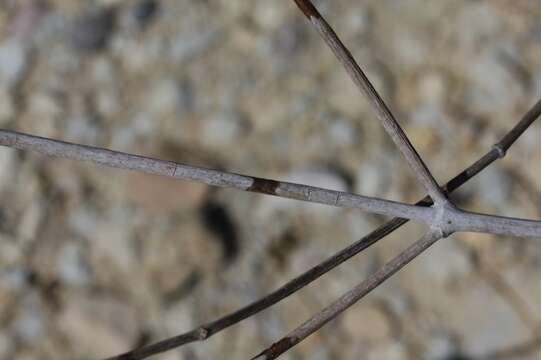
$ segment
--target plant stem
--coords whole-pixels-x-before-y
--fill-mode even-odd
[[[101,148],[76,144],[0,129],[0,144],[22,150],[34,151],[44,155],[94,163],[112,167],[138,171],[156,175],[166,176],[181,180],[201,182],[212,186],[229,187],[241,190],[339,207],[356,208],[366,211],[383,215],[406,218],[423,223],[432,224],[433,210],[422,207],[376,198],[304,185],[265,179],[209,169],[119,152]]]
[[[195,329],[183,334],[160,341],[112,358],[107,360],[141,360],[150,356],[170,350],[195,341],[201,341],[266,309],[286,298],[307,285],[396,230],[410,220],[401,218],[394,218],[361,239],[323,261],[306,272],[298,276],[268,295],[246,306],[220,318],[202,325]],[[453,192],[495,161],[501,158],[500,152],[494,147],[483,156],[448,182],[443,188],[447,195]],[[510,138],[511,133],[513,144],[520,136],[541,114],[541,100],[539,100],[522,118],[504,138]],[[427,196],[415,204],[422,206],[428,206],[432,205],[431,197]],[[198,336],[205,331],[205,337]]]
[[[375,111],[384,128],[400,151],[419,180],[423,185],[430,196],[434,201],[436,205],[447,203],[448,201],[431,173],[411,143],[403,130],[388,107],[369,80],[354,58],[333,29],[315,7],[310,0],[294,0],[297,5],[310,21],[341,63],[355,84],[365,96]]]
[[[398,271],[441,238],[439,232],[431,231],[426,234],[421,238],[365,280],[343,295],[337,300],[291,332],[255,357],[251,360],[267,360],[274,359],[297,344],[316,331],[350,307]]]

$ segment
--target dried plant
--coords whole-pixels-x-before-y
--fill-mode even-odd
[[[143,359],[195,341],[201,341],[233,325],[266,309],[289,296],[396,230],[410,220],[427,225],[426,234],[370,276],[301,325],[257,355],[252,359],[274,359],[293,347],[350,307],[439,240],[457,232],[474,232],[521,237],[541,238],[541,221],[513,218],[471,212],[457,208],[447,195],[456,190],[498,159],[503,157],[513,144],[541,114],[541,101],[537,102],[511,130],[482,157],[444,185],[440,187],[406,135],[390,110],[353,57],[332,28],[309,0],[295,0],[296,4],[333,52],[361,92],[372,106],[378,118],[418,180],[424,187],[428,195],[414,205],[344,192],[236,174],[114,151],[106,149],[59,141],[6,130],[0,130],[0,145],[47,155],[170,177],[181,180],[195,181],[214,186],[224,187],[339,207],[355,208],[368,212],[395,217],[379,228],[348,247],[338,252],[268,295],[234,312],[182,334],[108,359]]]

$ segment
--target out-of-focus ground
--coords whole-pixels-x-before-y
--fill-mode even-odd
[[[39,135],[258,176],[293,181],[412,202],[424,194],[371,111],[326,46],[291,1],[213,0],[208,1],[168,0],[33,1],[3,0],[0,4],[0,126]],[[56,159],[1,148],[0,163],[0,359],[97,359],[188,330],[257,299],[380,225],[385,219],[355,211],[312,205]],[[437,178],[443,183],[486,152],[541,95],[541,8],[536,0],[507,1],[425,0],[341,0],[317,2],[388,102]],[[456,234],[438,244],[357,305],[282,358],[287,359],[494,359],[541,359],[541,240],[501,238],[486,235]],[[284,302],[208,340],[159,356],[155,359],[245,359],[254,355],[357,283],[421,235],[422,227],[410,224]],[[511,216],[541,218],[541,126],[532,127],[507,155],[462,189],[455,198],[462,208]]]

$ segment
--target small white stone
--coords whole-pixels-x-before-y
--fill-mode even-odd
[[[34,342],[43,336],[44,332],[43,316],[40,309],[40,304],[36,296],[30,295],[30,297],[25,299],[24,300],[18,316],[14,324],[15,332],[19,338],[25,342]]]
[[[340,146],[347,146],[352,145],[358,141],[358,135],[354,128],[351,125],[351,124],[341,119],[337,119],[332,121],[330,125],[328,130],[330,139],[333,144]]]
[[[478,194],[480,200],[486,205],[499,209],[503,209],[511,201],[513,187],[512,180],[508,174],[500,167],[496,166],[490,166],[480,174],[475,182],[477,189],[476,194]]]
[[[433,71],[429,71],[422,76],[419,80],[418,87],[420,96],[424,102],[435,104],[439,104],[443,102],[446,96],[446,85],[445,80],[442,75],[438,73]]]
[[[28,67],[28,52],[25,46],[19,42],[14,40],[5,40],[0,46],[0,85],[3,85],[7,87],[11,87],[17,84],[24,76]]]
[[[465,277],[472,272],[472,265],[466,252],[457,242],[452,239],[447,239],[450,241],[440,241],[432,249],[430,256],[423,256],[418,259],[418,266],[422,267],[422,271],[428,279],[437,284],[444,284],[454,279]]]
[[[257,2],[255,7],[254,18],[258,25],[264,29],[269,31],[276,30],[284,20],[283,7],[276,2]]]
[[[179,87],[176,81],[169,79],[162,79],[153,84],[148,95],[148,109],[152,115],[165,115],[174,113],[177,108],[179,97]]]
[[[14,178],[15,173],[16,151],[12,149],[2,148],[0,152],[0,193],[9,187],[12,182]]]
[[[348,28],[348,33],[362,34],[368,31],[368,30],[372,24],[371,18],[369,13],[364,9],[356,7],[355,11],[348,12],[346,19],[346,25]]]
[[[219,147],[230,145],[237,141],[242,132],[241,120],[237,114],[231,113],[222,114],[222,113],[205,120],[204,127],[204,140],[207,145]]]
[[[9,356],[14,346],[14,342],[6,333],[2,332],[0,334],[0,358],[6,358],[4,359],[10,358],[14,358]]]
[[[392,166],[391,162],[386,160],[386,158],[381,158],[381,160],[372,160],[362,163],[357,173],[355,187],[355,191],[360,194],[368,196],[380,196],[385,194],[390,190],[392,175],[391,176]]]
[[[428,360],[440,360],[449,359],[452,354],[456,353],[456,345],[454,341],[448,336],[444,334],[435,334],[428,338],[424,345],[423,359]]]
[[[347,312],[343,316],[343,325],[349,336],[361,342],[376,343],[381,343],[390,337],[392,333],[392,328],[387,315],[380,308],[370,305],[359,305]]]
[[[14,102],[13,97],[6,89],[0,88],[0,126],[5,126],[10,119],[14,116],[15,112],[15,106]]]
[[[70,285],[81,286],[87,283],[89,277],[87,269],[83,261],[80,249],[74,244],[71,243],[64,246],[57,260],[57,270],[59,278],[64,282]]]
[[[367,356],[367,360],[379,360],[383,359],[388,360],[405,360],[409,358],[407,348],[403,344],[396,342],[388,342],[390,343],[383,344],[369,351]]]

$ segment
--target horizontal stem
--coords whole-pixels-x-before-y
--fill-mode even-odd
[[[523,237],[541,238],[541,221],[523,219],[493,215],[482,214],[460,210],[449,213],[448,221],[454,223],[450,227],[459,232],[469,232],[488,233],[496,235]]]
[[[94,163],[112,167],[132,170],[184,180],[199,182],[214,186],[235,188],[241,190],[260,193],[309,202],[347,208],[356,208],[365,211],[389,216],[406,218],[431,225],[434,213],[432,209],[378,198],[370,197],[305,185],[265,179],[198,167],[100,148],[70,143],[6,130],[0,130],[0,144],[22,150],[34,151],[44,155]]]

